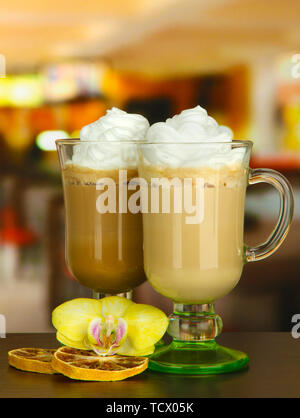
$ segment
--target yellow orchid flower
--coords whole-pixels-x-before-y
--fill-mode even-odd
[[[92,350],[99,355],[111,355],[116,354],[134,356],[140,356],[152,354],[154,350],[154,345],[163,337],[168,325],[168,317],[159,309],[149,305],[135,303],[125,298],[115,296],[111,296],[99,300],[84,298],[73,299],[62,304],[55,308],[52,314],[52,322],[57,331],[57,339],[63,344],[74,348]]]

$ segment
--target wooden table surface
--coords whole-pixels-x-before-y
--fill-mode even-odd
[[[300,339],[293,339],[290,333],[251,333],[225,333],[219,337],[218,342],[227,346],[245,351],[250,355],[250,366],[246,370],[230,374],[207,376],[190,376],[165,374],[148,371],[127,380],[118,382],[84,382],[71,380],[61,375],[44,375],[19,371],[9,366],[7,362],[7,352],[11,349],[23,347],[37,347],[52,348],[59,347],[54,334],[8,334],[6,338],[0,339],[0,398],[32,397],[111,398],[145,398],[149,397],[160,398],[243,397],[300,397]]]

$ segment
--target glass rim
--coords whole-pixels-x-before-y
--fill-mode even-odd
[[[195,142],[195,141],[190,142],[184,141],[179,142],[177,141],[170,142],[164,141],[160,141],[132,140],[128,141],[94,140],[82,140],[79,138],[69,138],[71,139],[65,138],[67,139],[59,139],[55,140],[56,145],[74,145],[82,143],[85,144],[125,144],[148,145],[157,145],[161,144],[166,145],[216,145],[220,144],[221,145],[232,144],[243,147],[252,147],[254,143],[250,140],[232,140],[227,142],[223,141],[199,141]]]

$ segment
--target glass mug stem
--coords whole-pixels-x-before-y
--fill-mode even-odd
[[[94,299],[101,299],[105,297],[112,296],[114,295],[98,292],[97,292],[93,290],[92,294]],[[126,297],[124,298],[131,300],[132,300],[132,291],[128,291],[128,292],[119,293],[119,294],[113,296],[115,296]]]
[[[222,321],[219,315],[215,313],[213,304],[197,304],[191,305],[176,303],[174,305],[174,311],[170,318],[168,333],[170,335],[177,341],[208,341],[213,339],[221,333],[222,327]]]

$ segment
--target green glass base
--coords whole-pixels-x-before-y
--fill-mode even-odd
[[[155,371],[167,373],[200,375],[211,374],[218,374],[232,372],[245,368],[248,364],[249,358],[245,353],[218,345],[214,340],[206,342],[193,342],[173,341],[170,345],[159,348],[149,357],[149,369]]]

